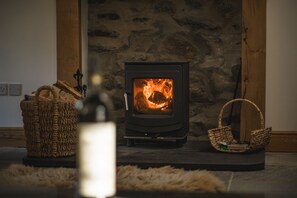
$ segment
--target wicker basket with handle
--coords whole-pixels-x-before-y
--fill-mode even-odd
[[[265,148],[265,146],[269,143],[271,135],[272,127],[265,128],[263,115],[261,111],[256,104],[249,100],[240,98],[236,98],[224,104],[220,111],[218,119],[218,128],[210,129],[208,131],[208,135],[211,144],[216,150],[224,152],[231,152],[236,153],[245,152],[249,152]],[[236,139],[233,136],[231,126],[222,126],[222,118],[224,110],[228,105],[235,102],[247,102],[253,105],[256,109],[259,114],[260,120],[260,129],[258,129],[251,131],[251,136],[250,140],[248,144],[242,144],[238,143]]]
[[[27,155],[31,157],[57,157],[70,156],[76,153],[78,138],[77,131],[78,115],[73,102],[63,100],[59,99],[58,94],[52,86],[41,86],[36,92],[36,94],[33,100],[22,100],[20,104],[22,112],[26,141],[27,151]],[[53,95],[52,100],[45,100],[39,95],[44,90],[48,91]]]

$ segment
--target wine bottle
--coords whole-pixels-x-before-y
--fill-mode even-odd
[[[79,184],[78,193],[80,197],[106,197],[113,196],[116,191],[116,127],[111,114],[112,106],[111,101],[107,95],[101,88],[101,81],[99,75],[94,75],[92,78],[92,84],[91,91],[85,99],[77,104],[77,107],[79,111],[79,122],[78,127],[79,139],[78,158]]]

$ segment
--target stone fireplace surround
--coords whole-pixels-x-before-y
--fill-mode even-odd
[[[148,0],[134,1],[128,1],[114,0],[110,1],[98,0],[89,0],[89,13],[88,36],[89,53],[98,56],[101,62],[99,66],[104,69],[104,87],[113,99],[118,121],[118,140],[122,140],[124,133],[124,86],[125,82],[124,67],[125,62],[145,61],[149,62],[158,61],[188,61],[190,65],[190,88],[189,92],[190,105],[189,110],[190,121],[189,134],[195,136],[206,135],[207,129],[216,127],[218,112],[225,102],[232,99],[236,85],[236,80],[240,66],[241,48],[241,1],[233,0],[170,0],[152,1]]]

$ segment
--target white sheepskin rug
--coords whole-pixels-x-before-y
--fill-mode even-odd
[[[203,170],[187,171],[166,166],[158,168],[141,169],[135,166],[119,166],[117,169],[117,188],[120,190],[128,190],[159,191],[177,191],[200,192],[222,192],[226,190],[224,182],[210,172]],[[77,184],[78,178],[77,169],[71,168],[41,168],[31,167],[19,164],[11,164],[8,168],[1,171],[0,174],[0,185],[26,186],[43,187],[74,188]]]

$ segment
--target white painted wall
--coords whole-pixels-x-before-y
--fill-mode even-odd
[[[22,95],[30,93],[43,85],[49,85],[55,83],[57,79],[56,33],[56,0],[0,0],[0,82],[12,83],[13,82],[20,82],[23,86]],[[23,125],[20,107],[20,102],[24,96],[0,96],[0,127],[22,127]]]
[[[297,0],[267,0],[267,37],[266,76],[266,126],[272,126],[274,131],[297,131]]]

